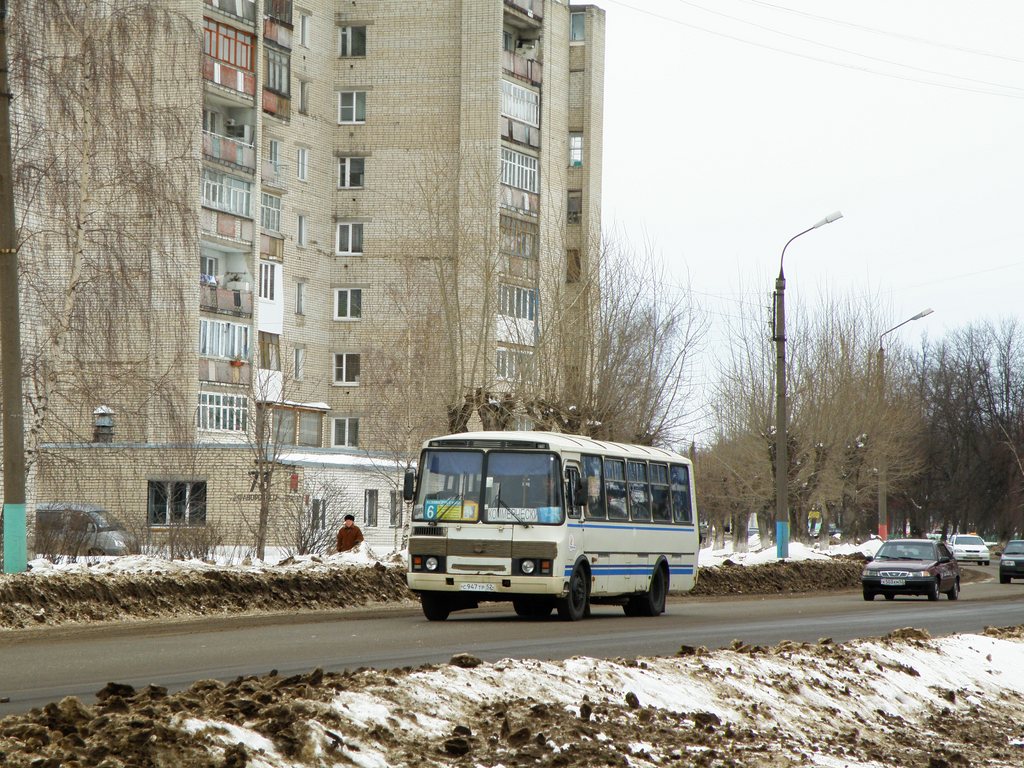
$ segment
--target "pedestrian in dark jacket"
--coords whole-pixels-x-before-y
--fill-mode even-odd
[[[337,544],[336,548],[338,553],[349,551],[364,540],[363,535],[359,527],[355,525],[355,517],[351,514],[345,514],[343,525],[337,535]]]

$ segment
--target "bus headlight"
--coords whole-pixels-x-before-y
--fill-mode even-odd
[[[424,566],[427,571],[435,571],[438,569],[439,563],[438,559],[435,557],[427,557],[424,562]]]
[[[536,568],[535,562],[532,560],[523,560],[520,565],[521,571],[525,575],[532,575]]]

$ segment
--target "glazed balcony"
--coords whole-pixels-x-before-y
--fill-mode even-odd
[[[501,116],[501,136],[505,139],[526,146],[536,148],[540,148],[540,132],[539,128],[533,127],[508,117]]]
[[[292,26],[292,0],[265,0],[264,7],[264,15],[290,27]],[[542,0],[535,0],[539,2]]]
[[[246,21],[254,25],[256,20],[255,3],[251,0],[204,0],[205,4],[217,9],[221,12]]]
[[[252,244],[254,235],[254,225],[251,219],[239,217],[222,211],[212,210],[208,208],[202,208],[200,212],[200,226],[203,233],[227,240],[236,243]]]

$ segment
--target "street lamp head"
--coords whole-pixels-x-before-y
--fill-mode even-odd
[[[843,218],[843,214],[839,211],[836,211],[817,222],[814,226],[815,229],[828,224],[832,223],[837,220]]]
[[[929,308],[922,311],[917,314],[909,319],[912,321],[921,319],[933,313],[933,309]]]

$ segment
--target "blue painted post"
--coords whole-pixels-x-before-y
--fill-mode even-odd
[[[26,504],[4,504],[3,509],[4,557],[4,573],[21,573],[27,571],[26,530]]]
[[[777,558],[780,560],[787,559],[789,555],[789,521],[776,521]]]

